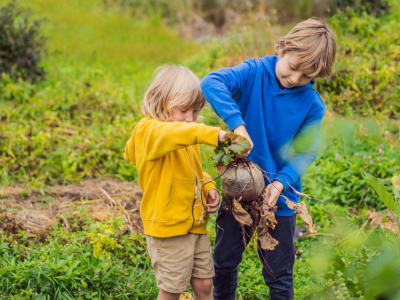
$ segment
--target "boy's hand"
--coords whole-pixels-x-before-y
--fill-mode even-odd
[[[269,209],[275,206],[280,194],[283,190],[284,188],[283,184],[279,181],[278,180],[274,180],[271,184],[268,185],[263,194],[263,208],[265,209]]]
[[[220,130],[219,131],[218,138],[218,142],[222,142],[223,138],[225,137],[226,131]]]
[[[207,200],[207,206],[209,207],[207,211],[210,213],[213,213],[217,211],[219,206],[220,198],[219,192],[215,189],[211,189],[209,192]]]
[[[246,138],[250,143],[250,149],[247,153],[240,155],[236,155],[237,157],[242,158],[243,158],[249,155],[251,150],[252,149],[254,145],[244,125],[241,125],[237,127],[233,130],[233,132],[242,136]]]

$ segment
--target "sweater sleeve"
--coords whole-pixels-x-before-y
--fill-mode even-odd
[[[211,105],[213,109],[219,117],[221,117],[231,131],[241,125],[245,125],[240,112],[237,101],[239,100],[242,92],[249,80],[251,74],[256,73],[256,67],[253,60],[246,60],[237,66],[230,68],[225,68],[214,71],[205,76],[201,82],[201,86],[204,96]]]
[[[174,151],[191,145],[200,144],[206,144],[214,146],[218,146],[218,135],[220,128],[216,127],[208,126],[204,124],[177,122],[154,122],[147,127],[143,144],[145,155],[148,160],[155,160],[164,156],[165,156]]]
[[[316,158],[316,153],[318,152],[320,145],[320,137],[321,121],[325,113],[324,108],[316,113],[306,118],[296,135],[293,141],[293,156],[284,164],[283,168],[279,171],[277,179],[284,185],[284,192],[289,186],[293,186],[305,173]]]
[[[204,180],[202,185],[202,189],[203,195],[205,199],[206,202],[207,200],[208,194],[211,189],[217,189],[215,181],[205,172],[203,172],[203,180]]]

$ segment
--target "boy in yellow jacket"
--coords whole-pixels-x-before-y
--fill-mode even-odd
[[[190,282],[194,293],[194,299],[212,299],[212,279],[214,272],[211,249],[206,232],[206,224],[209,218],[208,214],[217,211],[220,198],[214,182],[209,175],[202,171],[200,148],[201,143],[217,146],[226,133],[219,128],[195,123],[199,112],[206,102],[200,88],[200,80],[189,70],[181,66],[172,65],[159,68],[143,99],[142,110],[145,116],[136,126],[126,146],[124,158],[137,166],[140,187],[143,191],[140,213],[143,221],[149,254],[160,291],[157,299],[168,300],[179,299],[180,293],[186,290]]]

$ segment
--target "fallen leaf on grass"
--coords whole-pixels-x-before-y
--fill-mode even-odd
[[[313,222],[312,218],[309,213],[307,209],[307,207],[304,201],[300,203],[296,203],[287,199],[286,198],[286,203],[289,208],[295,210],[297,214],[301,217],[303,221],[306,225],[309,233],[317,233],[317,231]]]
[[[394,218],[390,211],[386,210],[387,211],[379,211],[381,212],[371,211],[368,215],[368,223],[369,221],[371,227],[375,229],[378,225],[379,226],[383,229],[385,228],[391,231],[395,234],[397,235],[399,232],[399,230],[396,223]]]
[[[233,202],[234,205],[233,206],[232,212],[235,218],[241,225],[245,225],[249,226],[253,224],[253,222],[249,213],[243,209],[242,205],[239,202],[241,199],[238,201],[234,199]]]
[[[400,189],[400,175],[395,175],[397,176],[392,177],[391,181],[394,187],[396,187],[399,191]]]
[[[192,300],[193,298],[191,294],[192,293],[185,292],[181,294],[179,300]]]

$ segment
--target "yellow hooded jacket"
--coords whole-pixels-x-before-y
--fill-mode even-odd
[[[126,145],[124,159],[136,165],[139,176],[139,184],[143,192],[143,196],[140,211],[144,226],[144,234],[156,237],[168,237],[187,234],[187,233],[206,234],[206,226],[209,216],[204,211],[204,217],[201,221],[203,206],[207,201],[208,192],[212,189],[216,189],[214,181],[202,169],[200,151],[200,143],[218,146],[218,135],[220,128],[208,126],[204,124],[180,122],[163,122],[150,118],[144,118],[136,126]]]

